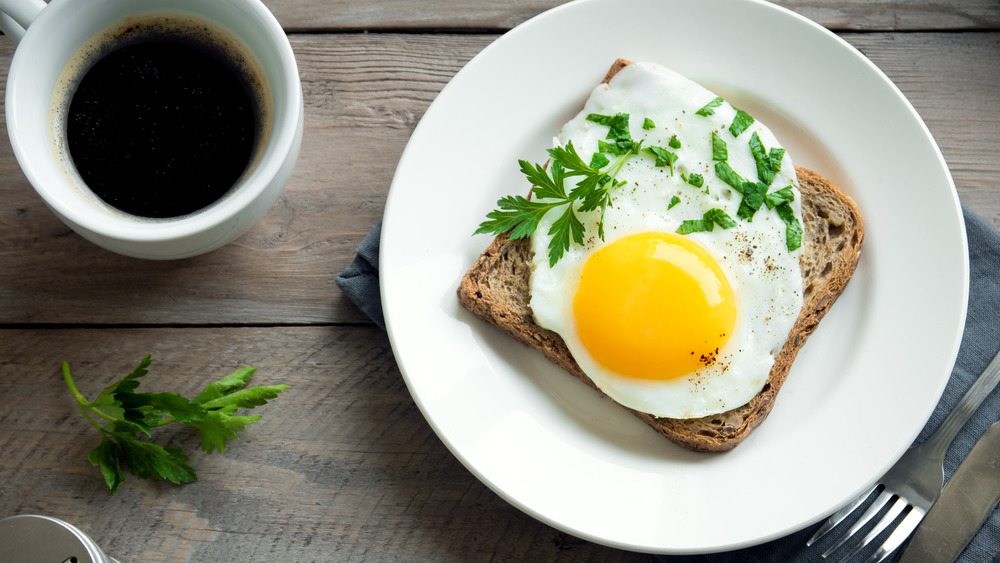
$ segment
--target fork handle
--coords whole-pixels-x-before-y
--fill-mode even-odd
[[[927,450],[928,455],[932,455],[937,459],[943,459],[946,452],[957,434],[984,400],[1000,381],[1000,352],[992,360],[984,371],[966,392],[941,425],[922,447]]]

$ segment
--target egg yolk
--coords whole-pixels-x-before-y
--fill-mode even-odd
[[[629,378],[663,380],[684,376],[713,361],[731,334],[736,322],[737,307],[732,288],[717,261],[702,247],[687,238],[671,233],[642,233],[621,239],[594,253],[585,263],[579,288],[574,298],[574,311],[579,337],[594,359],[609,369]]]

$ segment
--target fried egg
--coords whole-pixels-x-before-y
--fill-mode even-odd
[[[608,207],[603,211],[603,237],[599,236],[600,209],[574,214],[586,227],[584,244],[573,244],[555,264],[550,264],[549,248],[561,210],[550,210],[530,237],[534,253],[530,304],[536,324],[560,334],[580,367],[603,392],[624,406],[660,417],[686,418],[707,416],[742,406],[761,390],[802,306],[801,248],[790,250],[788,221],[766,202],[748,219],[740,217],[744,191],[735,188],[729,170],[742,180],[766,185],[765,195],[786,188],[787,206],[801,226],[801,212],[794,165],[769,129],[702,86],[660,65],[634,61],[592,92],[582,111],[561,129],[554,141],[556,147],[571,145],[586,162],[599,151],[614,165],[621,157],[608,152],[615,138],[608,118],[627,113],[628,134],[643,147],[660,147],[676,156],[658,159],[654,150],[628,156],[615,177]],[[717,212],[721,211],[736,224],[726,227],[714,222],[711,229],[692,232],[685,225],[701,225]],[[567,191],[579,176],[566,177]]]

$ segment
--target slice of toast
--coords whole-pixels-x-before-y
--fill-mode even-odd
[[[801,199],[803,228],[803,247],[800,263],[803,280],[803,307],[762,389],[749,403],[725,412],[701,418],[684,419],[660,418],[624,407],[674,443],[693,451],[714,452],[728,451],[740,444],[767,416],[799,350],[837,298],[841,295],[857,266],[864,232],[860,214],[854,202],[835,185],[811,170],[796,167]],[[535,324],[529,304],[532,252],[528,239],[510,240],[507,234],[500,234],[493,241],[463,278],[457,292],[461,305],[477,316],[527,346],[540,351],[552,362],[596,389],[596,385],[579,367],[560,336]],[[605,83],[629,61],[617,60],[605,78]]]

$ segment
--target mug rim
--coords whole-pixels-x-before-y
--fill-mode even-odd
[[[16,157],[30,183],[50,208],[67,221],[89,231],[98,236],[126,242],[166,242],[195,236],[232,221],[253,205],[286,166],[289,155],[297,150],[297,138],[303,116],[304,106],[300,80],[294,54],[287,36],[274,16],[260,0],[239,0],[226,2],[235,9],[248,11],[259,28],[265,32],[267,49],[275,49],[281,64],[276,74],[259,63],[273,90],[272,127],[258,163],[238,188],[214,204],[193,213],[175,218],[157,219],[122,217],[99,209],[65,179],[55,189],[36,175],[36,168],[60,167],[53,153],[43,157],[30,155],[21,142],[18,131],[25,126],[18,114],[18,82],[31,73],[31,57],[36,49],[35,44],[49,41],[46,32],[54,19],[64,17],[62,12],[77,4],[86,9],[86,3],[72,0],[52,0],[29,26],[15,51],[8,74],[8,86],[5,98],[9,137]],[[225,22],[207,16],[205,12],[180,9],[170,0],[154,2],[119,18],[108,18],[103,29],[132,16],[175,13],[205,19],[226,31],[249,49],[249,41],[232,30]],[[85,205],[73,205],[72,197]],[[46,123],[46,136],[50,126]]]

